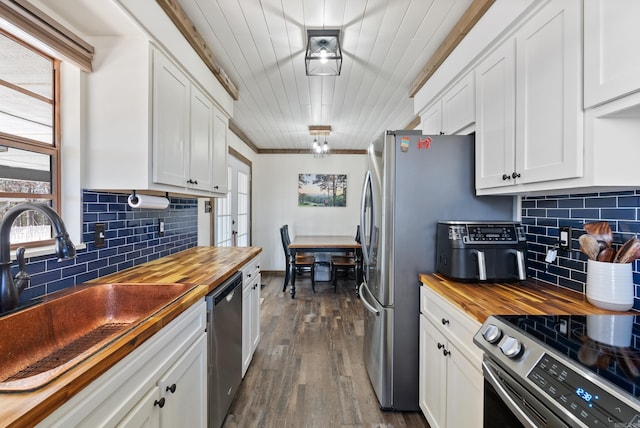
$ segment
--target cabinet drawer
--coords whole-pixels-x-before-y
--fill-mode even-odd
[[[253,282],[260,272],[260,256],[256,256],[244,265],[241,269],[243,276],[243,287]]]
[[[481,326],[481,324],[463,311],[456,307],[445,299],[425,286],[421,286],[420,311],[437,326],[442,333],[451,341],[473,362],[476,367],[480,368],[482,360],[482,351],[473,344],[473,337]]]

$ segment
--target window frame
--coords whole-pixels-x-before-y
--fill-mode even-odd
[[[16,193],[0,192],[0,197],[7,199],[38,199],[50,201],[51,207],[57,212],[61,214],[61,156],[60,143],[61,139],[60,104],[61,91],[60,80],[60,60],[56,59],[11,33],[0,28],[0,34],[8,38],[50,61],[51,65],[53,92],[53,98],[50,100],[40,95],[19,87],[0,79],[0,85],[16,90],[22,94],[46,101],[51,103],[53,119],[52,143],[50,144],[15,135],[5,133],[0,131],[0,145],[51,156],[51,194]],[[11,244],[11,250],[20,246],[28,248],[42,247],[54,244],[54,238],[51,239]]]

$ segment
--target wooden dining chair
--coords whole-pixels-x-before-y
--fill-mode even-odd
[[[295,261],[296,267],[294,271],[294,275],[307,271],[309,272],[311,276],[312,290],[315,294],[316,290],[315,285],[315,257],[296,253],[296,257]],[[290,240],[288,232],[288,225],[285,225],[280,228],[280,232],[285,258],[285,276],[283,288],[283,292],[284,292],[291,279],[290,274],[289,264],[291,256],[291,252],[289,248]]]
[[[331,260],[332,276],[333,280],[334,292],[337,292],[337,272],[342,271],[347,277],[353,270],[354,276],[356,265],[355,254],[352,252],[347,252],[340,255],[332,255]],[[360,243],[360,228],[358,224],[354,241]]]

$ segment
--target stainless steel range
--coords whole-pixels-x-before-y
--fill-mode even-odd
[[[484,427],[576,427],[640,427],[640,317],[626,315],[548,316],[490,316],[474,337],[474,341],[484,352],[483,371],[485,379]]]

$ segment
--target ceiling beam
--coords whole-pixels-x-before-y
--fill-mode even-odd
[[[258,154],[307,154],[312,155],[310,149],[258,149]],[[330,155],[335,155],[356,154],[360,155],[363,154],[367,154],[367,150],[343,149],[330,149]]]
[[[474,0],[468,8],[424,67],[413,82],[409,91],[409,97],[413,98],[422,87],[451,53],[495,1],[496,0]]]
[[[177,0],[156,0],[159,5],[186,39],[220,83],[233,99],[237,101],[239,97],[238,89],[224,72],[204,39],[197,30],[195,26]]]
[[[233,120],[229,120],[228,128],[253,151],[256,153],[260,153],[258,148],[235,123]]]

